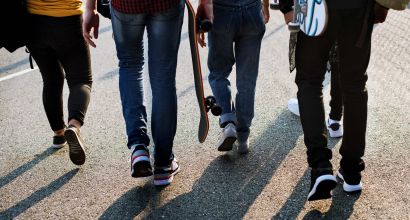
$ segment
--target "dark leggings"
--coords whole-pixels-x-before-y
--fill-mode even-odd
[[[68,101],[68,121],[75,119],[83,124],[90,98],[92,80],[89,48],[82,36],[82,20],[80,15],[65,17],[51,17],[47,16],[31,15],[30,22],[29,42],[27,46],[31,54],[39,67],[43,80],[43,103],[48,120],[53,131],[62,130],[65,126],[63,112],[63,96],[64,76],[67,80],[67,83],[70,91]]]

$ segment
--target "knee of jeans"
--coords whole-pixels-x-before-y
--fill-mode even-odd
[[[166,77],[162,78],[156,78],[150,79],[151,86],[153,95],[157,95],[155,94],[162,95],[166,95],[162,93],[164,92],[171,93],[175,93],[176,91],[176,84],[175,77]]]

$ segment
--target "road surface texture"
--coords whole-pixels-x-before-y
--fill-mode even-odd
[[[289,98],[295,97],[294,73],[290,74],[288,68],[288,31],[281,14],[273,11],[262,45],[259,79],[257,84],[256,109],[250,140],[252,151],[248,155],[239,156],[236,151],[225,153],[217,152],[215,145],[220,131],[217,117],[210,117],[211,126],[208,138],[204,144],[197,143],[199,113],[195,95],[186,19],[183,27],[177,73],[178,113],[178,125],[174,149],[182,167],[171,186],[163,188],[153,186],[153,178],[135,179],[130,176],[130,153],[126,147],[126,137],[119,96],[117,59],[109,20],[103,18],[96,49],[91,49],[93,76],[92,98],[82,133],[87,145],[87,162],[79,168],[70,162],[67,148],[56,150],[51,149],[52,135],[42,104],[42,80],[38,70],[16,75],[29,68],[28,56],[22,48],[11,54],[2,48],[0,52],[0,219],[237,219],[410,219],[410,124],[410,40],[410,10],[399,12],[391,10],[385,23],[377,26],[374,31],[371,60],[368,70],[369,110],[366,155],[366,169],[363,174],[364,191],[359,195],[346,195],[339,183],[331,200],[307,202],[310,175],[307,165],[302,130],[299,118],[288,111],[286,105]],[[335,152],[332,161],[336,172],[340,158],[338,151],[341,139],[330,139],[329,146]],[[207,80],[206,49],[201,49],[206,94],[210,94],[210,88]],[[149,83],[146,79],[147,107],[150,112],[150,94]],[[325,86],[324,94],[326,107],[328,111],[329,86]],[[66,101],[68,93],[67,86],[63,95]]]

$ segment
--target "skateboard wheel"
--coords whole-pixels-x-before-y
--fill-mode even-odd
[[[275,10],[279,10],[280,8],[279,4],[277,3],[270,3],[270,9]]]
[[[211,109],[211,111],[214,116],[218,116],[222,114],[222,109],[219,105],[215,104],[214,105]]]
[[[300,30],[300,26],[299,23],[295,23],[291,22],[288,24],[288,27],[289,31],[294,32],[298,32]]]

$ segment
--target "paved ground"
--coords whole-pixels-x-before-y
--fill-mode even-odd
[[[257,92],[256,111],[251,138],[252,152],[245,156],[238,156],[236,152],[220,153],[215,148],[218,133],[217,118],[211,118],[211,129],[207,140],[203,145],[197,142],[198,109],[195,102],[192,71],[185,23],[182,35],[177,77],[178,101],[179,105],[178,126],[174,149],[183,169],[171,186],[161,189],[153,187],[152,178],[142,179],[130,178],[129,159],[118,91],[118,70],[111,28],[107,20],[103,20],[102,31],[97,48],[91,50],[94,79],[92,99],[83,132],[87,145],[87,163],[78,168],[69,161],[66,149],[55,151],[50,148],[52,135],[42,107],[41,97],[42,81],[38,70],[1,82],[2,78],[28,68],[28,57],[22,49],[10,55],[5,49],[0,50],[0,219],[128,219],[157,218],[182,219],[347,219],[410,219],[410,179],[407,173],[410,168],[410,127],[408,122],[410,118],[410,81],[408,76],[410,67],[410,9],[400,13],[392,11],[385,24],[377,26],[374,33],[372,57],[369,68],[369,112],[366,154],[364,158],[367,164],[363,179],[364,189],[361,195],[352,196],[344,194],[340,185],[335,189],[333,199],[316,202],[306,202],[309,180],[302,132],[299,119],[286,110],[287,99],[295,96],[294,74],[288,74],[287,53],[288,32],[279,13],[274,13],[268,26],[263,44]],[[334,152],[333,164],[338,168],[340,139],[330,139],[329,146]],[[329,88],[325,88],[325,100],[329,100]],[[206,91],[211,91],[206,80]]]

